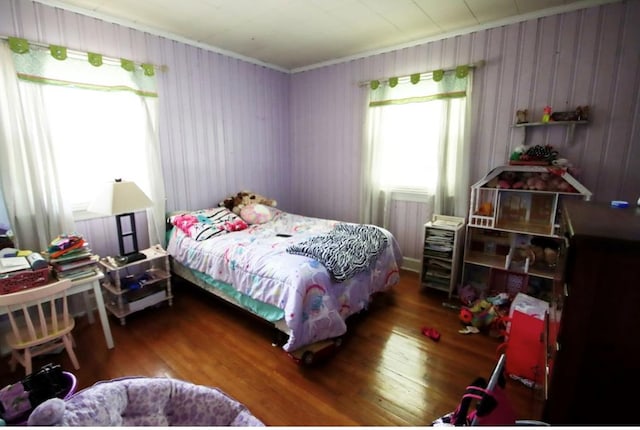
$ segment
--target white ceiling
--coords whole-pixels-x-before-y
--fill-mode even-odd
[[[41,3],[88,15],[215,51],[220,52],[285,71],[299,71],[343,60],[386,51],[490,27],[611,2],[617,0],[35,0]]]

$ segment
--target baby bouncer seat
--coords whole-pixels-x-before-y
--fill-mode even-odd
[[[39,405],[29,416],[28,425],[63,426],[91,426],[95,427],[112,426],[264,426],[261,421],[251,414],[247,407],[216,388],[199,385],[171,378],[137,377],[127,377],[97,383],[92,386],[78,392],[67,399],[50,399]]]

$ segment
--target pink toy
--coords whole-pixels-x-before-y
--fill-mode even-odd
[[[462,285],[458,287],[458,295],[460,299],[465,306],[470,306],[478,297],[477,291],[472,285],[466,284],[467,285]]]

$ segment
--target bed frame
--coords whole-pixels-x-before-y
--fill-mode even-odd
[[[237,300],[214,287],[194,275],[192,270],[186,267],[179,262],[170,257],[171,272],[175,275],[201,289],[232,305],[240,310],[248,313],[262,321],[273,326],[275,329],[272,344],[274,346],[280,347],[286,343],[289,335],[289,330],[283,318],[274,323],[266,320],[256,313],[240,304]],[[287,354],[297,363],[303,365],[310,365],[326,357],[342,344],[342,337],[332,339],[328,339],[304,346]]]
[[[243,311],[248,313],[264,322],[272,325],[277,330],[274,336],[274,346],[283,346],[289,335],[289,330],[283,318],[274,323],[266,320],[256,313],[240,304],[237,300],[214,287],[194,275],[192,270],[186,267],[174,259],[170,256],[170,264],[172,273],[201,289],[209,293]]]
[[[282,348],[291,340],[292,330],[287,324],[283,315],[278,321],[266,316],[252,306],[248,306],[242,298],[235,298],[238,296],[224,288],[220,288],[206,279],[203,279],[199,276],[201,272],[191,269],[169,255],[169,259],[172,273],[181,279],[215,297],[250,315],[263,323],[268,323],[274,328],[273,333],[272,345]],[[336,337],[322,340],[315,343],[300,346],[295,350],[286,352],[295,362],[302,364],[310,364],[319,357],[327,356],[329,352],[341,345],[344,334],[340,334]],[[365,307],[359,311],[346,318],[362,313],[368,307]],[[171,224],[167,224],[168,233],[174,228]],[[369,301],[374,297],[370,293]]]

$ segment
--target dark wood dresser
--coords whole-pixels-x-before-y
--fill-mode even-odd
[[[556,340],[551,347],[552,368],[548,389],[548,397],[544,408],[543,420],[553,425],[573,424],[577,425],[640,424],[640,404],[635,390],[640,390],[640,209],[633,205],[629,208],[613,208],[609,204],[572,200],[563,203],[562,216],[569,244],[566,268],[566,281],[552,306],[559,321],[557,336],[552,332],[548,338]]]

